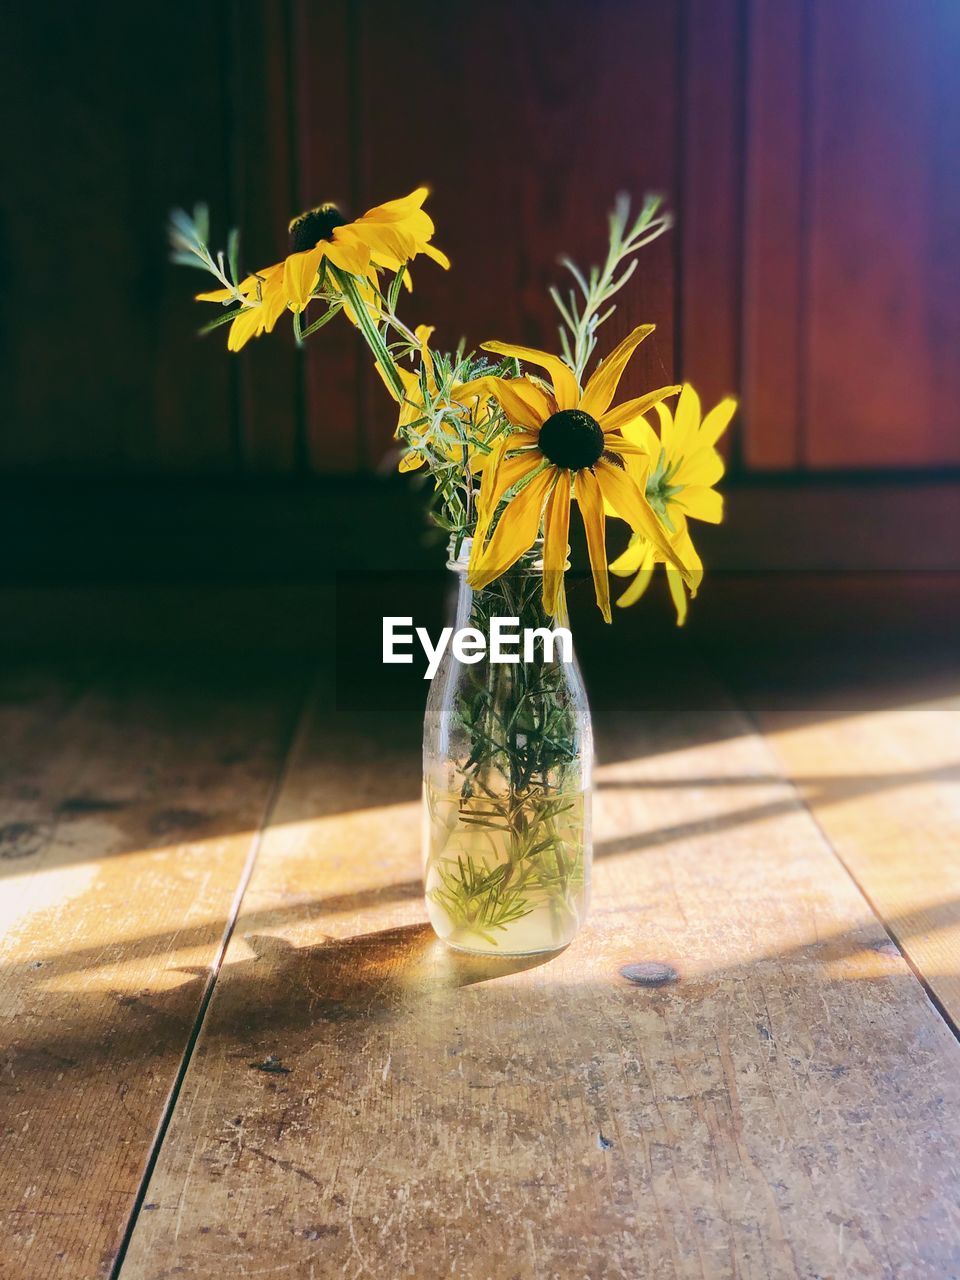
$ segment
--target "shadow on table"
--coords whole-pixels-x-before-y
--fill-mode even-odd
[[[912,984],[917,979],[900,965],[899,954],[914,935],[926,935],[955,924],[958,898],[892,918],[885,928],[864,909],[864,917],[854,929],[782,950],[767,951],[743,963],[686,975],[681,958],[652,954],[640,921],[635,931],[627,930],[599,987],[595,977],[585,984],[575,979],[566,996],[571,973],[560,960],[564,976],[550,966],[563,952],[521,957],[480,957],[454,951],[441,944],[427,923],[415,923],[346,938],[327,937],[316,945],[298,948],[274,933],[243,933],[254,955],[223,967],[205,1023],[204,1036],[236,1042],[236,1054],[283,1056],[298,1044],[296,1037],[306,1032],[309,1044],[324,1027],[370,1024],[396,1017],[419,1006],[456,999],[456,992],[539,970],[538,999],[579,999],[584,990],[599,990],[608,984],[635,991],[634,1000],[663,998],[694,1003],[719,985],[747,981],[821,985],[842,981],[888,982],[897,977]],[[171,1042],[183,1041],[209,976],[208,970],[187,967],[181,984],[167,991],[92,991],[59,985],[43,993],[45,1017],[39,1026],[23,1020],[10,1039],[7,1060],[8,1077],[30,1071],[33,1085],[43,1076],[52,1084],[66,1072],[106,1071],[124,1078],[146,1066]],[[678,982],[634,988],[620,975],[621,964],[649,961],[661,965],[666,958],[675,966]],[[824,968],[865,957],[889,957],[877,970],[875,963],[824,974]],[[19,976],[22,966],[0,967],[0,985]],[[38,986],[45,982],[42,970],[31,975]],[[581,937],[589,942],[589,924]]]

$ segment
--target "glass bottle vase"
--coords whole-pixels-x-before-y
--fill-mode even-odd
[[[426,907],[434,931],[451,947],[475,953],[515,956],[556,950],[568,944],[584,920],[588,906],[592,855],[591,814],[592,732],[586,692],[575,656],[534,636],[531,653],[524,655],[523,632],[554,629],[542,603],[542,565],[537,548],[485,589],[472,591],[466,577],[470,540],[447,565],[458,577],[452,627],[476,629],[486,641],[483,651],[458,658],[449,643],[430,687],[425,714],[423,749],[423,845]],[[489,624],[494,617],[516,619],[521,642],[508,645],[519,661],[491,661]]]

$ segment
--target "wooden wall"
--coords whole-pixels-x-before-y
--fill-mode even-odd
[[[107,0],[84,6],[22,6],[8,20],[0,53],[6,178],[0,198],[0,468],[9,473],[280,475],[369,471],[382,462],[391,431],[390,410],[346,324],[319,334],[305,358],[281,335],[227,358],[221,333],[199,342],[190,291],[202,278],[166,265],[162,223],[170,205],[208,199],[221,235],[233,220],[243,226],[246,264],[261,265],[284,253],[286,219],[300,207],[333,197],[355,212],[428,180],[441,243],[455,261],[449,277],[428,263],[417,269],[410,319],[437,323],[440,341],[499,337],[550,345],[555,327],[545,292],[563,250],[587,262],[603,251],[603,216],[617,190],[662,189],[678,212],[677,231],[651,248],[607,335],[611,341],[642,318],[659,326],[637,363],[634,384],[690,375],[710,398],[740,388],[744,404],[732,460],[746,472],[940,467],[960,462],[960,365],[953,354],[960,328],[960,109],[960,7],[950,0],[502,0],[395,3],[390,0],[170,0],[160,11]]]
[[[960,460],[960,195],[960,4],[942,0],[750,0],[747,35],[749,55],[745,179],[743,333],[744,458],[755,468],[931,467]]]

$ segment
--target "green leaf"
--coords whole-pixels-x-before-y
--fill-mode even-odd
[[[301,331],[300,336],[301,341],[319,330],[332,320],[342,309],[342,305],[332,304],[327,312]]]
[[[194,206],[193,219],[192,219],[196,236],[202,244],[206,245],[209,240],[209,231],[210,227],[209,212],[208,206],[204,202],[199,202]]]
[[[198,331],[200,335],[205,335],[224,325],[232,322],[240,313],[243,309],[241,306],[231,310],[202,326]]]
[[[228,240],[227,255],[231,281],[236,285],[240,284],[239,257],[240,234],[238,228],[232,228],[229,233]]]

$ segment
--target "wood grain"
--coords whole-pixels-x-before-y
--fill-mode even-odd
[[[351,218],[365,212],[357,189],[356,170],[362,137],[358,131],[356,99],[358,74],[351,0],[327,0],[321,5],[308,0],[293,0],[293,58],[298,136],[298,212],[331,201]],[[359,393],[361,360],[370,360],[365,347],[348,322],[342,317],[309,340],[304,352],[306,387],[304,432],[308,466],[323,475],[361,470],[363,465]]]
[[[784,771],[791,777],[831,844],[956,1027],[960,1027],[960,695],[957,680],[942,679],[921,692],[904,679],[879,691],[861,683],[854,703],[821,694],[807,710],[758,710],[758,718]]]
[[[619,190],[640,201],[646,190],[662,191],[673,208],[678,196],[679,8],[665,0],[610,0],[601,7],[574,0],[549,0],[534,7],[493,0],[483,6],[430,0],[411,12],[387,0],[371,0],[357,8],[361,203],[370,204],[426,181],[432,188],[438,242],[454,262],[449,275],[427,262],[414,265],[414,292],[405,313],[415,321],[438,324],[437,345],[451,350],[463,335],[472,348],[492,338],[556,350],[558,317],[546,289],[567,279],[556,260],[567,253],[583,267],[604,257],[607,215]],[[640,347],[622,386],[624,397],[673,380],[677,233],[671,233],[644,250],[637,274],[618,298],[618,313],[601,332],[601,355],[638,323],[656,323],[657,331]],[[363,409],[367,465],[376,466],[389,448],[395,417],[381,387],[370,380]],[[382,68],[389,65],[405,69],[402,102]]]
[[[233,127],[229,136],[232,207],[231,223],[242,230],[243,270],[255,270],[281,260],[288,251],[288,223],[300,208],[296,179],[296,140],[290,0],[233,0],[230,7],[230,44],[225,68]],[[302,463],[301,423],[304,399],[302,354],[295,349],[290,316],[283,316],[272,337],[249,343],[239,355],[222,357],[237,363],[239,386],[239,455],[244,471],[290,474]],[[215,331],[214,344],[224,348],[226,330]]]
[[[229,367],[219,343],[199,343],[200,310],[190,296],[202,286],[200,273],[170,268],[164,227],[171,207],[207,200],[220,217],[226,217],[227,171],[218,7],[171,0],[160,20],[135,6],[108,0],[85,13],[68,8],[58,12],[52,33],[50,11],[23,5],[9,18],[0,47],[0,106],[5,123],[5,180],[0,201],[0,367],[5,399],[0,465],[9,468],[83,469],[112,474],[125,470],[220,473],[235,461]]]
[[[181,677],[114,675],[53,680],[49,676],[5,675],[0,690],[0,735],[4,741],[0,852],[0,1266],[4,1280],[32,1280],[56,1274],[86,1280],[110,1274],[172,1085],[221,946],[240,880],[282,759],[292,712],[290,689],[258,686],[250,670],[227,677],[226,668],[195,686]]]
[[[743,0],[688,0],[684,8],[683,55],[681,67],[683,183],[678,229],[680,258],[679,297],[681,376],[695,384],[706,407],[740,390],[741,283],[743,270],[742,220],[744,79],[745,71]],[[734,436],[729,432],[720,447],[729,456]]]
[[[214,1273],[438,1277],[859,1275],[902,1279],[952,1274],[960,1264],[956,1197],[960,1049],[759,739],[738,712],[689,674],[679,684],[702,710],[638,716],[620,695],[596,707],[605,766],[599,772],[595,900],[589,927],[555,960],[480,962],[442,949],[423,922],[418,873],[418,764],[414,752],[397,752],[389,720],[337,722],[320,706],[302,742],[256,867],[234,938],[126,1259],[122,1280]],[[646,987],[621,975],[636,964]]]
[[[744,200],[743,350],[744,460],[750,470],[788,470],[798,468],[802,460],[803,380],[804,199],[803,160],[807,107],[804,61],[810,8],[809,1],[785,4],[775,0],[749,0],[749,52],[747,94],[747,140]]]
[[[956,74],[960,53],[960,12],[956,5],[933,3],[905,7],[899,0],[875,0],[870,4],[817,2],[811,53],[811,125],[808,293],[806,342],[808,346],[805,462],[811,467],[935,465],[960,462],[960,370],[955,353],[960,323],[960,179],[952,159],[960,149],[960,111]]]

